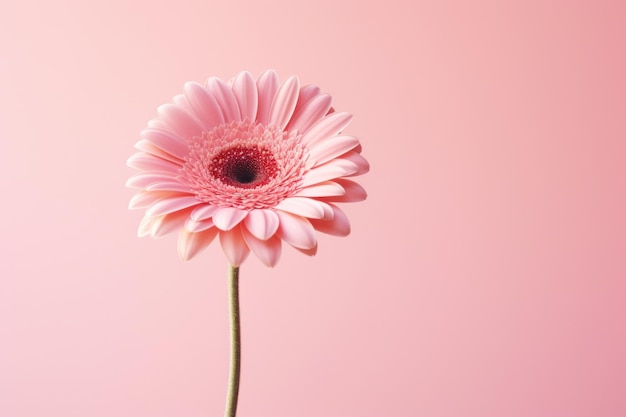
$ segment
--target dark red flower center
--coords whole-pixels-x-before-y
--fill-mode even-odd
[[[211,174],[225,184],[243,188],[254,188],[268,183],[271,179],[275,177],[278,171],[278,167],[275,159],[269,150],[256,147],[237,146],[222,151],[213,158],[210,168]]]

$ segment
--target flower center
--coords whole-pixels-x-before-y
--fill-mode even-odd
[[[205,132],[189,141],[189,152],[179,173],[181,182],[189,187],[200,201],[220,207],[235,207],[248,210],[273,207],[284,199],[298,191],[305,171],[305,162],[309,152],[301,142],[301,134],[296,131],[285,131],[275,126],[245,120],[226,123]]]
[[[223,150],[213,158],[210,167],[211,174],[225,184],[245,188],[254,188],[266,184],[276,176],[278,169],[276,161],[273,156],[271,151],[257,147],[236,146],[231,148]]]

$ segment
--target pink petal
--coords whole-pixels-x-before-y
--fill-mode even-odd
[[[320,94],[312,99],[301,108],[303,109],[296,109],[294,115],[287,128],[287,130],[298,130],[301,132],[306,132],[312,125],[318,121],[325,115],[326,115],[331,105],[332,99],[330,95],[326,94]]]
[[[243,238],[240,225],[228,231],[220,231],[220,240],[223,251],[232,266],[239,266],[247,257],[250,251],[250,250]]]
[[[172,132],[169,132],[164,130],[152,128],[145,128],[139,135],[164,151],[180,159],[184,159],[188,154],[188,147],[184,139],[181,138]]]
[[[128,159],[127,164],[129,167],[140,170],[156,172],[165,172],[172,173],[177,175],[182,165],[180,165],[149,154],[140,152],[133,155]]]
[[[350,224],[348,219],[346,215],[336,206],[331,204],[334,214],[332,220],[324,220],[312,219],[311,222],[312,226],[317,230],[321,232],[336,236],[345,236],[349,235],[350,231]]]
[[[184,229],[181,229],[178,241],[178,250],[179,256],[183,261],[187,261],[194,257],[201,250],[208,246],[213,240],[217,234],[217,229],[213,228],[205,231],[196,233],[190,232]]]
[[[171,130],[167,124],[161,119],[159,118],[154,118],[156,119],[151,119],[147,124],[149,128],[153,128],[158,129],[169,131]]]
[[[193,111],[189,103],[184,94],[179,94],[174,97],[172,101],[177,106],[191,117],[198,123],[201,124],[200,120],[198,120],[195,116]]]
[[[303,176],[303,182],[301,186],[305,187],[326,181],[335,179],[353,174],[359,171],[359,166],[354,162],[344,159],[334,159],[327,163],[314,168],[307,172]]]
[[[364,174],[368,172],[370,168],[370,166],[368,162],[363,156],[358,153],[350,151],[340,157],[340,159],[347,161],[355,165],[358,169],[353,173],[347,175],[349,176],[356,176]]]
[[[230,230],[241,222],[247,215],[248,211],[239,209],[234,207],[219,207],[213,214],[212,218],[217,228],[223,231],[227,231]]]
[[[313,125],[303,136],[302,141],[306,146],[310,148],[317,143],[341,132],[350,122],[352,118],[351,114],[343,112],[336,112],[328,115]]]
[[[206,130],[209,130],[224,123],[224,116],[220,107],[216,99],[200,84],[193,82],[189,82],[185,84],[184,89],[185,95],[194,113],[203,125]]]
[[[151,191],[143,190],[136,193],[131,199],[129,203],[129,209],[142,209],[148,207],[157,201],[170,198],[175,198],[184,197],[186,196],[177,192],[165,191]]]
[[[214,223],[213,223],[212,219],[209,219],[197,221],[191,218],[187,218],[184,226],[187,231],[192,232],[199,232],[210,229],[210,228],[214,227]]]
[[[245,219],[244,223],[247,229],[252,235],[261,240],[266,240],[275,234],[279,226],[279,219],[277,214],[273,210],[260,209],[256,209],[250,211]]]
[[[324,197],[323,200],[329,202],[356,202],[365,200],[367,198],[367,194],[364,188],[355,182],[350,180],[341,178],[334,181],[339,184],[343,187],[345,191],[345,195],[341,196],[334,196]]]
[[[235,96],[229,86],[222,80],[216,77],[212,77],[208,79],[206,84],[209,91],[217,101],[223,113],[225,122],[228,123],[234,121],[240,121],[241,117]]]
[[[341,196],[345,194],[343,187],[336,182],[326,181],[303,189],[292,196],[297,197],[322,197]]]
[[[307,161],[308,167],[317,166],[327,162],[347,152],[356,147],[359,143],[358,137],[350,136],[335,136],[323,141],[319,142],[310,148],[309,157]]]
[[[154,220],[151,227],[151,237],[156,238],[161,237],[176,230],[180,229],[184,226],[185,222],[188,218],[191,210],[187,209],[189,210],[184,210],[157,217]]]
[[[193,192],[189,186],[172,180],[165,182],[160,182],[149,185],[149,186],[145,188],[149,191],[161,191],[159,190],[168,191],[174,191],[189,194],[193,194]]]
[[[171,130],[183,138],[188,140],[196,136],[201,136],[204,129],[193,116],[187,113],[178,106],[174,104],[166,104],[160,106],[157,110],[160,116],[167,124]]]
[[[304,249],[311,249],[316,246],[317,242],[314,229],[310,222],[305,218],[287,212],[277,211],[280,220],[280,224],[277,235],[291,245],[297,248]]]
[[[142,139],[135,144],[135,148],[146,153],[163,159],[179,165],[181,165],[185,162],[181,159],[161,149],[149,141],[144,139]]]
[[[295,248],[295,249],[304,254],[308,256],[312,256],[316,255],[318,248],[318,244],[316,243],[314,247],[309,249]]]
[[[278,86],[278,78],[276,74],[273,70],[268,70],[259,76],[257,83],[258,94],[259,98],[258,100],[257,121],[266,126],[269,122],[270,111]]]
[[[292,76],[281,85],[276,93],[270,112],[270,123],[281,129],[285,127],[290,120],[297,102],[299,90],[299,81],[297,77]]]
[[[296,106],[296,110],[303,107],[305,105],[312,99],[316,96],[320,94],[320,88],[313,84],[308,84],[300,88],[298,103]]]
[[[255,81],[249,72],[243,71],[235,79],[233,83],[232,90],[238,102],[242,120],[247,119],[254,122],[256,119],[258,104],[258,93]]]
[[[332,208],[328,203],[317,200],[316,200],[322,207],[324,211],[324,215],[323,215],[322,219],[327,220],[332,220],[334,216],[334,212]]]
[[[282,242],[278,236],[274,236],[266,240],[259,240],[244,228],[242,227],[243,237],[247,245],[256,256],[267,266],[271,267],[275,266],[279,259],[281,254]]]
[[[156,202],[146,211],[146,214],[153,217],[171,213],[177,211],[200,204],[199,200],[194,196],[185,196],[181,197],[176,197],[163,199]]]
[[[190,217],[194,220],[198,221],[207,219],[212,217],[215,212],[218,208],[217,206],[206,204],[197,207],[193,210]]]
[[[166,182],[173,181],[175,177],[162,173],[140,173],[132,176],[126,183],[126,187],[133,188],[144,188],[152,184],[159,182]]]
[[[298,99],[294,111],[294,115],[292,119],[306,106],[308,102],[316,96],[320,94],[320,90],[317,86],[312,84],[308,84],[300,88]],[[291,120],[286,130],[289,130],[289,126],[291,125]]]
[[[321,203],[313,199],[302,197],[290,197],[283,200],[275,206],[275,209],[281,210],[301,216],[311,218],[324,218],[324,209]]]
[[[150,216],[144,215],[144,216],[141,220],[138,229],[137,236],[141,238],[150,234],[152,223],[154,219]]]

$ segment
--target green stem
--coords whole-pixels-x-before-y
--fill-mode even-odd
[[[239,275],[239,267],[235,267],[231,265],[229,268],[229,290],[230,312],[230,335],[231,347],[230,370],[226,406],[225,417],[235,417],[236,415],[240,379],[241,357],[241,336],[240,325],[239,302],[239,291],[238,287]]]

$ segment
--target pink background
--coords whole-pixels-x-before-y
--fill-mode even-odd
[[[359,136],[373,169],[361,181],[370,194],[367,202],[345,206],[354,228],[350,238],[321,237],[319,254],[312,259],[288,249],[277,267],[269,270],[252,257],[242,268],[244,360],[239,416],[613,417],[626,415],[626,10],[621,1],[330,1],[154,1],[4,0],[0,6],[0,192],[0,416],[181,417],[222,416],[228,368],[226,261],[216,245],[189,263],[178,261],[175,237],[138,239],[135,234],[141,213],[126,210],[132,191],[123,186],[132,170],[124,166],[142,129],[160,105],[182,91],[182,83],[215,75],[228,79],[243,68],[256,74],[274,67],[283,80],[292,73],[334,95],[335,108],[355,114],[349,133]]]

